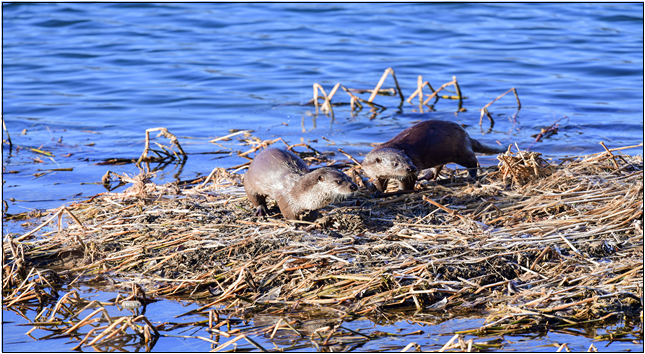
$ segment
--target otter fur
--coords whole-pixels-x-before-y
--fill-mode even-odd
[[[445,164],[454,163],[467,168],[471,178],[476,179],[478,162],[474,152],[489,154],[506,152],[506,148],[491,147],[483,144],[469,136],[467,132],[457,123],[439,120],[428,120],[416,124],[404,130],[390,140],[376,147],[367,155],[362,164],[363,169],[369,177],[374,179],[374,185],[381,192],[385,191],[389,179],[395,179],[399,181],[401,189],[406,190],[413,189],[419,172],[425,169],[433,169],[422,178],[435,179]]]
[[[343,199],[359,189],[344,173],[334,168],[324,167],[311,170],[303,160],[295,154],[287,150],[272,148],[264,150],[257,155],[250,165],[244,179],[244,186],[248,197],[252,204],[257,207],[256,216],[267,215],[266,197],[270,197],[276,201],[281,212],[285,218],[290,220],[313,219],[317,216],[316,212],[306,215],[304,211],[315,211],[337,200]]]

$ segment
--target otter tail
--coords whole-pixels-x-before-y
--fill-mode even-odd
[[[500,153],[506,152],[508,147],[494,147],[486,145],[483,144],[476,140],[471,138],[471,144],[473,152],[489,154]]]

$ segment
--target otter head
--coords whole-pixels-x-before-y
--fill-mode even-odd
[[[364,170],[370,178],[385,178],[402,179],[417,174],[418,170],[407,155],[401,150],[389,148],[384,148],[382,149],[374,150],[366,156],[362,164]]]
[[[336,169],[327,167],[318,168],[304,175],[294,186],[289,193],[291,204],[298,209],[303,210],[315,210],[323,207],[335,201],[340,200],[352,194],[359,189],[346,174]]]

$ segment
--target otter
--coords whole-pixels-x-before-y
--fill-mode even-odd
[[[416,124],[404,130],[390,140],[374,148],[365,158],[362,164],[364,170],[369,177],[374,179],[374,186],[381,192],[385,191],[389,179],[398,179],[400,189],[405,190],[413,189],[419,172],[425,169],[432,169],[422,179],[436,179],[443,166],[448,163],[455,163],[467,168],[470,176],[474,180],[477,176],[477,169],[478,163],[474,152],[490,154],[506,152],[505,148],[487,146],[472,138],[468,134],[459,124],[453,122],[438,120],[428,120]]]
[[[345,173],[333,168],[325,167],[310,170],[306,163],[294,153],[286,150],[275,148],[271,148],[262,151],[252,161],[244,178],[244,187],[249,200],[257,209],[255,215],[264,216],[268,214],[266,200],[267,196],[275,200],[281,212],[285,218],[291,220],[314,219],[318,216],[315,211],[337,200],[343,199],[355,192],[358,188]],[[306,216],[305,211],[314,211]]]

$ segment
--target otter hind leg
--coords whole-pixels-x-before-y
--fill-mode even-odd
[[[253,206],[257,207],[257,209],[255,215],[258,216],[264,216],[268,215],[267,207],[266,202],[266,196],[258,194],[247,194],[247,196],[249,200],[252,204]]]
[[[256,210],[255,215],[258,216],[266,216],[268,215],[268,211],[266,205],[259,205]]]

